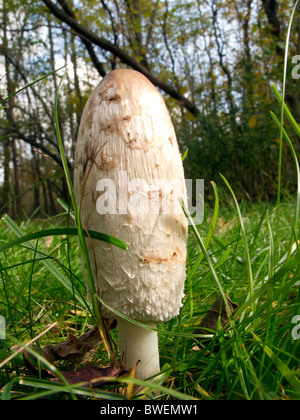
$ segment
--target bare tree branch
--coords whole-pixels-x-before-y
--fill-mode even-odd
[[[106,74],[105,70],[102,64],[99,60],[96,54],[92,43],[84,37],[80,37],[87,50],[94,65],[94,66],[100,75],[100,76],[104,77]],[[71,17],[72,19],[76,19],[75,15],[73,11],[69,6],[69,5],[62,0],[58,0],[62,7],[65,13]]]
[[[193,114],[199,114],[200,112],[196,105],[179,92],[177,89],[165,82],[156,76],[138,61],[116,45],[113,44],[109,41],[101,37],[80,23],[73,17],[72,17],[61,8],[57,7],[51,0],[42,0],[52,14],[57,18],[66,24],[75,31],[78,36],[83,37],[95,45],[106,51],[110,52],[116,56],[125,64],[129,66],[133,69],[142,73],[156,86],[169,95],[178,101],[189,111]],[[60,4],[65,4],[67,6],[64,0],[60,0]]]
[[[21,140],[30,145],[40,150],[46,155],[48,156],[55,162],[60,166],[62,166],[62,162],[60,156],[50,151],[48,147],[45,146],[39,142],[37,142],[32,138],[27,136],[23,133],[18,130],[4,129],[2,128],[4,133],[5,133],[3,137],[0,138],[0,142],[1,140],[2,142],[5,137],[5,136],[10,135],[12,138]],[[68,162],[68,163],[70,167],[70,163]]]

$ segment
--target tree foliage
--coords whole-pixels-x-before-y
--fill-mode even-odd
[[[59,105],[60,128],[70,167],[74,164],[74,151],[80,118],[86,100],[92,89],[105,74],[115,68],[126,67],[135,69],[146,75],[164,95],[174,123],[182,152],[190,149],[185,164],[186,178],[204,178],[207,186],[211,180],[220,181],[219,172],[224,175],[238,194],[249,199],[271,199],[275,196],[276,184],[279,134],[270,116],[270,110],[279,111],[269,86],[271,81],[281,87],[286,29],[293,5],[293,0],[195,0],[96,0],[2,0],[0,14],[1,27],[0,34],[1,100],[45,74],[54,73],[46,79],[33,85],[5,102],[0,115],[0,186],[1,190],[0,209],[12,198],[30,186],[58,172],[61,165],[53,118],[54,98],[61,75],[66,74]],[[57,176],[39,184],[30,194],[15,201],[9,211],[16,216],[39,208],[48,213],[56,212],[56,196],[67,198],[67,191],[63,177]],[[291,76],[294,66],[291,58],[300,54],[299,12],[293,26],[291,39],[287,99],[296,117],[300,121],[300,91],[296,84],[300,82]],[[286,163],[283,181],[293,192],[294,181],[293,162],[286,147],[284,158]],[[55,71],[66,64],[64,70]],[[294,145],[299,152],[299,143]]]

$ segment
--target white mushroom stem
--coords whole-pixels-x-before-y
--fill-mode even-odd
[[[152,330],[147,329],[122,319],[118,319],[119,342],[121,359],[126,369],[130,370],[135,366],[135,377],[139,379],[146,379],[152,376],[157,375],[160,371],[158,340],[157,332]],[[151,327],[155,328],[157,327],[151,324]]]

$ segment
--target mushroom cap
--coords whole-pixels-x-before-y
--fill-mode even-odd
[[[186,200],[186,191],[182,161],[177,142],[175,131],[168,111],[162,96],[147,78],[140,73],[130,69],[120,69],[113,71],[103,78],[89,98],[83,112],[78,135],[75,158],[74,188],[78,204],[81,208],[81,217],[83,225],[87,228],[114,236],[124,241],[129,248],[125,251],[107,243],[95,240],[87,240],[96,291],[107,304],[133,319],[146,323],[155,323],[164,322],[178,315],[182,303],[186,273],[187,236],[188,229],[187,221],[179,203],[179,198]],[[108,318],[116,318],[113,313],[109,312],[104,315]],[[105,214],[105,206],[109,206],[109,212]]]

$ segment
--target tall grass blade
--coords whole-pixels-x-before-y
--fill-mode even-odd
[[[189,149],[187,148],[183,156],[182,157],[182,162],[184,162],[188,155],[189,151]]]
[[[70,206],[61,199],[59,198],[57,198],[57,200],[58,202],[67,213],[69,216],[70,217],[75,221],[75,217],[74,213],[70,208]]]
[[[38,379],[26,378],[20,378],[18,382],[22,385],[25,385],[36,388],[42,388],[52,390],[52,393],[66,392],[75,395],[87,396],[104,400],[126,400],[126,396],[115,393],[111,393],[94,389],[91,390],[86,382],[68,386],[57,384],[47,381]],[[196,398],[170,388],[168,388],[157,383],[149,381],[145,381],[134,378],[126,377],[103,377],[102,379],[109,384],[114,384],[115,386],[119,386],[123,384],[131,384],[139,386],[143,389],[147,389],[149,393],[156,391],[169,397],[174,399],[181,400],[195,401],[199,400]],[[34,395],[30,397],[19,398],[21,399],[35,399]],[[51,394],[50,392],[42,395],[44,397]],[[93,383],[93,380],[89,382]]]
[[[217,187],[216,185],[213,181],[212,184],[214,189],[215,197],[215,203],[214,212],[212,220],[208,234],[205,241],[205,247],[207,248],[209,245],[217,222],[219,210],[219,197]],[[202,261],[204,257],[204,253],[201,253],[198,257],[193,266],[187,277],[187,282],[191,281],[195,273]]]
[[[2,394],[1,400],[3,401],[7,401],[11,399],[10,396],[14,382],[16,381],[16,378],[13,379],[7,383],[3,389]]]
[[[218,217],[219,209],[219,197],[217,188],[216,184],[212,181],[213,190],[214,188],[215,200],[214,212],[213,216],[209,231],[205,241],[205,245],[206,249],[209,246],[213,233],[215,229]],[[197,258],[197,259],[193,265],[187,276],[187,280],[186,281],[190,288],[190,296],[191,314],[191,318],[193,315],[193,285],[192,280],[194,276],[204,257],[204,254],[201,252]]]
[[[279,160],[278,167],[278,175],[277,208],[277,215],[276,232],[276,236],[275,249],[278,250],[279,246],[279,217],[281,197],[281,192],[282,170],[282,162],[283,144],[284,126],[284,122],[285,106],[284,108],[286,87],[287,73],[288,63],[289,47],[292,25],[296,11],[298,6],[299,0],[296,0],[291,16],[288,27],[286,40],[285,51],[284,63],[283,82],[282,102],[281,109],[280,132]]]
[[[75,228],[55,228],[53,229],[45,230],[37,232],[22,236],[16,239],[4,244],[5,245],[0,246],[0,252],[3,252],[13,247],[33,240],[42,238],[47,237],[67,235],[76,236],[78,235],[78,230]],[[94,231],[84,231],[84,236],[88,237],[109,243],[118,247],[124,250],[127,250],[127,245],[122,241],[109,235],[104,234]],[[4,221],[6,216],[5,215],[3,219]]]
[[[276,98],[281,106],[282,107],[284,108],[284,112],[292,126],[296,134],[300,137],[300,128],[289,109],[287,105],[283,101],[283,99],[275,84],[273,82],[271,85],[271,88]],[[279,123],[279,127],[281,128],[281,123]]]
[[[264,351],[269,357],[272,360],[276,367],[294,389],[296,392],[300,393],[300,382],[296,375],[296,373],[290,370],[286,364],[276,355],[270,347],[263,343],[259,337],[255,334],[253,332],[253,336],[257,341],[263,348]]]
[[[248,279],[249,289],[250,299],[252,299],[254,295],[254,282],[252,270],[251,261],[248,243],[246,231],[244,224],[243,219],[237,199],[230,185],[223,175],[221,174],[220,174],[222,178],[229,190],[233,198],[237,211],[242,232],[246,262],[246,266]],[[251,306],[253,314],[254,314],[256,309],[255,302],[253,302]]]
[[[233,344],[233,350],[235,357],[234,362],[236,366],[236,369],[240,384],[242,388],[246,399],[250,399],[249,394],[249,382],[247,379],[247,372],[249,371],[253,379],[257,385],[257,389],[260,393],[260,384],[253,367],[249,356],[244,345],[243,344],[236,328],[228,301],[226,295],[207,251],[205,245],[193,220],[183,200],[181,200],[181,206],[191,226],[197,241],[207,261],[214,279],[215,280],[220,292],[227,310],[228,318],[228,323],[232,329],[235,340]]]
[[[81,222],[79,210],[74,193],[73,186],[68,165],[60,132],[58,109],[59,92],[63,81],[62,77],[58,87],[55,99],[55,125],[58,144],[66,180],[75,217],[78,233],[78,238],[82,261],[85,273],[89,294],[91,299],[93,315],[103,341],[112,364],[115,366],[117,365],[110,336],[108,331],[105,326],[105,321],[102,317],[96,296],[92,272],[87,245],[85,237],[84,229]]]
[[[67,394],[71,391],[73,395],[80,397],[86,397],[90,399],[111,400],[127,400],[125,395],[93,389],[87,387],[83,387],[82,384],[70,385],[67,388],[64,384],[54,383],[43,379],[29,378],[23,377],[19,377],[15,380],[23,387],[31,388],[35,391],[31,394],[19,397],[17,400],[34,400],[45,399],[55,394],[57,395],[62,394]],[[37,392],[36,391],[42,389],[46,391]]]
[[[28,188],[5,204],[1,209],[0,207],[0,215],[1,217],[1,213],[11,204],[20,197],[21,197],[28,192],[37,187],[44,182],[46,182],[51,179],[62,175],[61,171],[59,171],[40,181],[32,185]]]
[[[16,95],[29,87],[30,87],[37,83],[54,74],[66,67],[67,66],[66,64],[61,67],[43,76],[32,82],[21,88],[5,98],[6,99],[1,100],[0,103],[1,104],[3,103],[12,97]]]
[[[300,212],[300,169],[297,154],[289,137],[285,129],[283,127],[283,134],[286,140],[291,152],[293,158],[295,163],[297,176],[297,189],[296,202],[296,206],[294,220],[294,226],[297,227],[298,225],[299,216]],[[277,126],[281,129],[281,127],[280,123],[278,119],[272,111],[271,115],[273,119]]]
[[[207,251],[204,243],[194,222],[192,217],[189,212],[183,200],[180,200],[181,205],[184,212],[188,220],[191,227],[202,252],[206,259],[209,265],[212,274],[216,283],[221,294],[229,316],[229,319],[231,319],[231,310],[229,304],[227,300],[226,295],[216,272],[214,268],[214,266],[209,255]]]
[[[74,286],[73,285],[69,278],[64,275],[56,266],[51,260],[44,259],[39,261],[44,265],[47,270],[52,273],[55,278],[72,294]],[[2,219],[7,226],[16,236],[20,238],[24,238],[24,233],[18,225],[7,215]],[[77,289],[75,293],[76,300],[90,311],[91,311],[90,305],[86,300],[80,293]],[[30,242],[26,242],[26,246],[35,253],[35,248],[34,244]]]

